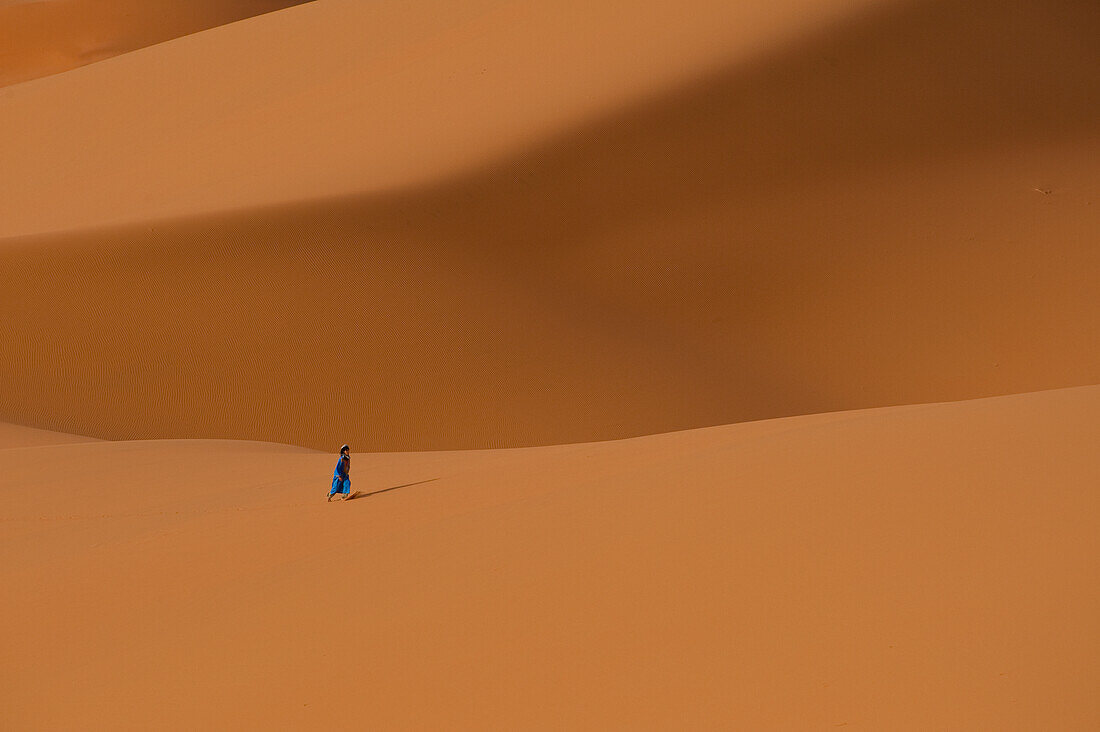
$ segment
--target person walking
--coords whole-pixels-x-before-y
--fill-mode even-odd
[[[340,455],[334,470],[332,481],[332,486],[327,500],[330,501],[338,492],[342,494],[342,500],[348,500],[351,494],[350,467],[350,450],[349,446],[345,444],[340,448]]]

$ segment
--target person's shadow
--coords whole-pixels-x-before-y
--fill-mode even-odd
[[[350,496],[347,500],[356,500],[396,490],[435,481],[440,478],[433,478],[392,487],[368,492],[361,492],[357,491]]]

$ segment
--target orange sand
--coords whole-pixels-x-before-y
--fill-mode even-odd
[[[32,447],[89,442],[98,442],[95,438],[37,429],[0,422],[0,449]]]
[[[1,725],[8,729],[83,728],[655,728],[968,730],[1095,729],[1100,717],[1095,698],[1100,593],[1097,588],[1100,386],[973,401],[790,418],[611,442],[499,451],[354,455],[354,488],[372,494],[341,505],[323,501],[334,456],[274,444],[203,440],[99,443],[0,449],[0,581],[14,600],[0,606]]]
[[[1090,0],[691,0],[684,2],[321,0],[255,16],[288,3],[1,2],[0,109],[0,587],[0,729],[551,728],[1095,730],[1099,726],[1097,557],[1100,414],[1100,7]],[[336,444],[351,442],[356,501],[324,503]]]
[[[19,387],[0,392],[0,419],[108,438],[222,437],[385,450],[536,445],[614,438],[784,415],[983,396],[1100,382],[1100,246],[1100,136],[1099,12],[1089,2],[881,3],[857,13],[849,3],[755,3],[702,2],[672,23],[662,3],[639,3],[625,20],[612,4],[484,3],[433,13],[434,4],[382,3],[376,6],[330,0],[287,9],[9,89],[0,99],[0,154],[19,175],[0,178],[0,230],[25,236],[0,240],[0,378]],[[258,48],[282,48],[282,56],[259,59]]]
[[[306,0],[0,0],[0,87],[61,72],[194,32],[297,4]]]

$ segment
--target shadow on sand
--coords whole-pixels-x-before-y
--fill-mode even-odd
[[[367,492],[362,492],[356,491],[346,500],[350,501],[364,498],[388,492],[396,490],[439,480],[439,478],[433,478],[424,480],[383,489]]]

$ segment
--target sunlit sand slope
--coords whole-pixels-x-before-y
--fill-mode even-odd
[[[663,0],[639,0],[630,4],[581,0],[470,0],[448,4],[437,0],[321,0],[205,31],[74,71],[0,91],[0,157],[7,173],[0,177],[0,237],[374,191],[428,181],[537,145],[565,129],[730,65],[748,65],[871,7],[894,7],[898,0],[694,0],[674,8]]]
[[[891,729],[1093,730],[1097,727],[1098,516],[1100,388],[1092,387],[965,402],[792,418],[603,443],[501,451],[355,455],[353,485],[365,495],[345,504],[323,502],[333,456],[270,444],[209,441],[150,441],[0,450],[0,577],[9,599],[0,605],[0,722],[6,728],[584,728]]]
[[[96,442],[95,438],[37,429],[0,422],[0,449],[16,448],[74,443],[81,442]]]
[[[201,30],[297,4],[306,0],[0,0],[0,87],[57,73]]]
[[[796,4],[703,3],[674,23],[648,2],[619,25],[608,4],[567,5],[486,3],[440,14],[382,3],[387,23],[372,23],[349,3],[313,2],[8,90],[1,141],[23,177],[0,178],[6,231],[27,235],[0,241],[0,369],[12,388],[0,390],[0,416],[13,422],[110,438],[213,437],[260,439],[329,449],[345,440],[364,450],[534,445],[613,438],[783,415],[992,395],[1100,382],[1100,246],[1100,133],[1100,10],[1093,2],[935,2],[813,5],[811,20],[795,20]],[[290,60],[321,48],[315,63],[288,68],[223,60],[285,36]],[[363,28],[386,28],[376,44],[348,41]],[[62,100],[105,116],[60,113]],[[177,82],[169,96],[156,92],[164,77]],[[734,22],[753,7],[757,21]]]

